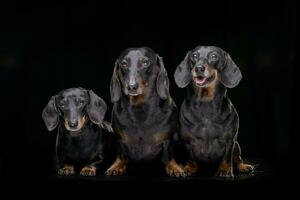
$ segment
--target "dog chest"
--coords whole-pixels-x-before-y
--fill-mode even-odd
[[[74,162],[82,162],[90,160],[97,154],[100,153],[101,148],[99,148],[99,146],[101,142],[100,134],[98,133],[88,133],[90,132],[80,135],[82,136],[73,137],[66,135],[61,136],[59,140],[58,139],[57,149],[58,155],[67,160]]]

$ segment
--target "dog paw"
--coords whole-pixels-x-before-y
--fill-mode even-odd
[[[92,166],[86,166],[83,168],[82,169],[80,172],[80,175],[85,176],[95,176],[96,174],[96,167]]]
[[[174,177],[186,177],[186,174],[182,168],[174,161],[170,161],[166,166],[166,172],[169,176]]]
[[[238,172],[243,173],[249,173],[253,172],[255,167],[253,165],[242,163],[241,163],[237,165]]]
[[[232,172],[233,171],[218,171],[215,175],[215,176],[225,178],[233,178],[234,176]]]
[[[64,176],[64,175],[68,176],[71,175],[75,175],[75,173],[74,166],[70,166],[72,165],[68,166],[65,166],[59,169],[58,171],[58,175]]]
[[[217,173],[216,172],[215,176],[226,178],[232,178],[234,177],[233,173],[232,166],[231,164],[225,161],[223,161],[219,166]]]
[[[106,170],[105,174],[108,175],[114,175],[112,176],[123,175],[126,171],[126,167],[110,167],[110,168]]]
[[[126,162],[123,160],[121,160],[118,158],[111,167],[106,170],[105,174],[107,175],[111,175],[115,176],[124,174],[126,171]]]
[[[197,171],[198,170],[197,163],[188,163],[183,167],[184,173],[185,171],[186,176],[190,176],[194,175]]]

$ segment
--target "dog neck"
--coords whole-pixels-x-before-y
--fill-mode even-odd
[[[73,131],[67,130],[64,124],[60,124],[60,129],[59,127],[60,132],[64,133],[67,137],[74,137],[74,138],[78,137],[83,136],[86,131],[87,133],[87,130],[92,128],[93,123],[87,118],[89,117],[87,117],[85,122],[83,126],[78,130],[77,131]]]
[[[204,104],[211,103],[216,104],[214,103],[222,102],[222,101],[226,95],[226,88],[222,85],[217,82],[213,84],[212,84],[208,87],[202,88],[198,87],[193,84],[190,84],[188,87],[188,98],[192,100],[194,101],[192,102],[197,102],[201,104],[204,103]]]
[[[141,95],[135,96],[128,96],[128,98],[130,105],[134,106],[138,106],[145,103],[146,102],[148,97],[146,96],[148,95],[142,94]]]
[[[208,102],[213,100],[215,96],[216,88],[215,86],[211,86],[203,88],[198,87],[193,84],[195,94],[199,100],[204,102]]]

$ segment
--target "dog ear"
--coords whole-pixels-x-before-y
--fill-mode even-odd
[[[111,100],[112,102],[116,102],[120,99],[121,93],[121,87],[117,72],[118,60],[115,63],[115,64],[112,77],[110,84],[110,88]]]
[[[220,80],[222,84],[228,88],[233,88],[237,86],[242,78],[242,75],[238,67],[231,58],[229,54],[228,53],[224,51],[225,62],[223,67],[221,71],[221,78]]]
[[[103,99],[101,98],[97,95],[91,90],[89,90],[89,95],[90,101],[87,107],[87,112],[90,119],[93,123],[98,125],[102,123],[105,114],[107,109],[107,106]]]
[[[157,77],[156,82],[156,86],[157,92],[160,98],[166,100],[164,99],[168,99],[170,95],[169,94],[169,81],[167,72],[166,72],[162,58],[158,54],[157,57],[157,61],[160,68],[160,70]]]
[[[48,130],[51,131],[57,127],[59,120],[59,112],[56,107],[55,98],[55,96],[52,96],[47,105],[43,110],[42,115],[42,117]]]
[[[188,59],[190,54],[190,50],[186,55],[183,61],[178,65],[174,74],[175,81],[178,87],[183,88],[187,86],[190,82],[192,79],[191,73],[189,69],[188,63]]]

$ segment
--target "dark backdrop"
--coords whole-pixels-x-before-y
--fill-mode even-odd
[[[155,3],[151,1],[130,3],[104,3],[88,0],[81,3],[46,0],[40,2],[14,1],[0,2],[0,66],[1,96],[1,136],[0,140],[1,158],[1,183],[21,183],[32,180],[39,180],[49,174],[49,168],[54,151],[56,131],[48,132],[41,118],[42,110],[52,95],[65,88],[81,86],[93,90],[106,101],[109,107],[106,119],[109,120],[111,107],[109,91],[109,84],[114,62],[122,50],[128,47],[149,46],[162,56],[169,74],[171,94],[179,107],[187,91],[175,87],[173,76],[176,67],[184,57],[187,51],[199,45],[218,45],[228,52],[241,69],[244,78],[237,87],[227,91],[240,116],[240,128],[239,139],[245,158],[262,160],[277,173],[291,163],[291,147],[293,140],[292,112],[294,108],[295,74],[296,12],[295,3],[284,1],[266,2],[240,1],[220,1],[176,2],[172,1]]]

